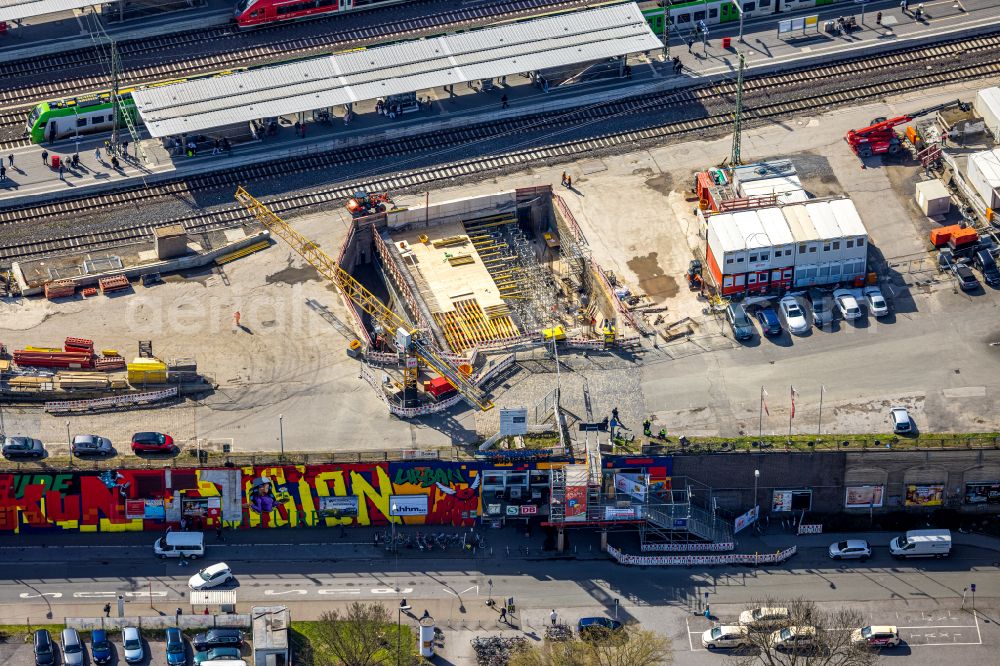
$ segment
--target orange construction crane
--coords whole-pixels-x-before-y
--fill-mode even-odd
[[[415,406],[417,395],[418,366],[421,362],[428,368],[449,381],[470,405],[485,411],[494,407],[484,393],[430,343],[424,341],[425,335],[385,305],[315,244],[297,232],[266,206],[251,195],[241,185],[234,197],[268,230],[283,240],[298,254],[322,275],[338,287],[343,295],[371,316],[374,322],[383,329],[386,341],[394,344],[397,350],[405,355],[404,374],[404,407]]]

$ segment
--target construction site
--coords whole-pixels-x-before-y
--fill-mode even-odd
[[[441,412],[463,400],[483,412],[493,408],[489,388],[514,365],[513,352],[547,344],[572,349],[610,349],[639,343],[628,311],[605,272],[589,257],[586,239],[567,207],[549,186],[503,192],[411,208],[394,208],[386,196],[359,192],[347,204],[353,220],[336,262],[292,229],[265,206],[241,189],[236,196],[271,232],[280,237],[341,290],[359,337],[350,343],[347,353],[363,362],[361,375],[395,416],[408,418]]]

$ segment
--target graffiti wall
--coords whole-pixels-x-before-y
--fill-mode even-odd
[[[248,467],[243,469],[121,470],[106,472],[75,472],[36,474],[0,474],[0,531],[19,533],[35,530],[123,531],[164,530],[168,526],[208,530],[220,526],[244,528],[356,525],[388,525],[391,519],[400,524],[473,525],[480,515],[481,464],[432,462],[428,463],[407,462],[370,464]]]

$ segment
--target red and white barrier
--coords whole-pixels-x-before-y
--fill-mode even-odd
[[[632,566],[706,566],[739,564],[743,565],[780,564],[798,552],[796,546],[770,553],[747,553],[702,556],[688,555],[631,555],[609,545],[607,549],[608,554],[620,564]]]
[[[735,546],[734,542],[726,542],[722,543],[693,543],[689,544],[673,543],[645,543],[641,544],[641,551],[646,552],[717,552],[734,550]]]
[[[50,413],[69,412],[83,412],[104,409],[111,409],[156,402],[178,396],[178,387],[172,387],[164,390],[88,400],[45,402],[44,407],[45,411]]]
[[[799,524],[797,532],[798,535],[811,534],[820,534],[823,532],[823,528],[822,524]]]

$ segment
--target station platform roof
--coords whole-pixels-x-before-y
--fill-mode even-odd
[[[376,47],[158,87],[135,90],[132,94],[144,123],[153,138],[190,133],[245,122],[483,79],[488,79],[615,57],[663,47],[634,3],[623,4],[551,16],[460,33]]]
[[[0,21],[12,21],[71,10],[101,4],[98,0],[0,0]]]

